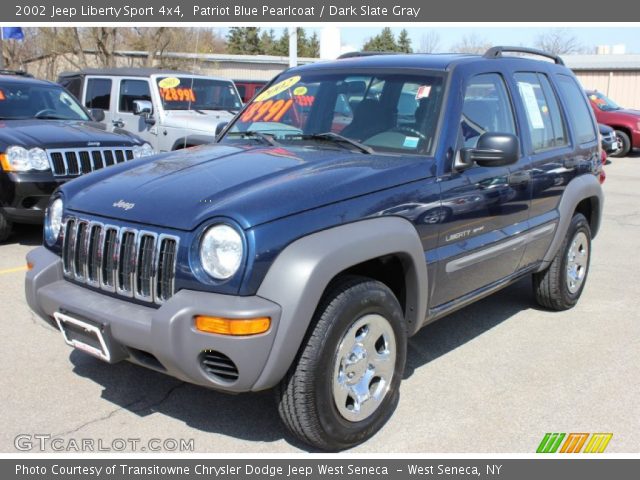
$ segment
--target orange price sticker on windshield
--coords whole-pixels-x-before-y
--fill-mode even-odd
[[[0,101],[5,100],[6,100],[6,98],[4,93],[1,89],[0,92]]]
[[[241,122],[256,122],[260,121],[269,122],[279,122],[291,107],[293,103],[292,99],[286,100],[281,99],[276,101],[270,100],[253,102],[241,116]]]
[[[160,93],[164,101],[195,102],[196,98],[195,92],[190,88],[161,88]]]

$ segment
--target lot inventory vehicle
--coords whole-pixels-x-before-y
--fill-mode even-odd
[[[234,83],[242,100],[243,103],[247,103],[269,82],[264,80],[234,80]]]
[[[151,147],[136,136],[124,131],[106,132],[104,126],[93,120],[92,113],[83,108],[67,91],[52,82],[43,81],[15,72],[3,71],[0,75],[0,243],[8,238],[15,223],[41,223],[51,194],[62,183],[86,173],[154,153]]]
[[[614,129],[606,125],[598,123],[598,125],[602,148],[605,153],[609,155],[618,151],[621,147],[618,142],[618,138]]]
[[[110,362],[127,360],[199,385],[234,393],[274,388],[281,419],[296,437],[320,449],[344,449],[364,441],[383,426],[397,405],[407,350],[407,338],[426,325],[525,276],[533,275],[535,296],[542,306],[558,311],[573,307],[582,293],[589,268],[591,240],[599,228],[604,196],[597,177],[601,167],[598,129],[583,90],[559,57],[521,48],[494,47],[484,55],[363,55],[293,68],[282,73],[230,123],[215,145],[166,154],[138,165],[124,165],[63,186],[50,206],[45,246],[29,253],[26,292],[29,305],[40,317],[62,332],[66,342]],[[334,121],[346,99],[354,115],[346,126]],[[414,115],[395,115],[408,93],[413,97]],[[312,106],[302,108],[292,99],[312,91]],[[542,55],[553,62],[505,55],[511,51]]]
[[[125,129],[138,135],[153,146],[158,152],[170,151],[213,142],[217,133],[235,114],[243,105],[234,84],[230,80],[178,71],[146,68],[109,68],[105,69],[87,69],[76,72],[64,72],[57,80],[79,99],[87,108],[100,109],[105,112],[103,122],[111,129]]]
[[[602,93],[595,90],[587,90],[586,92],[598,122],[609,126],[615,130],[617,139],[618,149],[609,155],[613,157],[623,157],[627,155],[635,148],[640,148],[640,111],[621,107],[608,97]]]

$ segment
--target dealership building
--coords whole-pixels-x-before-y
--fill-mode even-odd
[[[567,66],[573,70],[585,88],[598,90],[611,98],[620,105],[629,108],[640,109],[640,55],[634,54],[593,54],[591,55],[566,55],[562,56]]]
[[[562,55],[566,65],[574,71],[586,89],[596,89],[602,92],[624,107],[640,109],[640,55],[632,54],[589,54],[587,55]],[[162,60],[165,66],[191,70],[195,73],[210,75],[239,80],[267,80],[289,67],[289,58],[284,56],[212,54],[176,53],[169,52],[163,54]],[[65,62],[65,58],[59,59],[54,69],[47,59],[34,59],[23,67],[37,77],[55,79],[60,71],[76,69],[77,62]],[[148,53],[141,51],[117,51],[114,55],[116,66],[127,67],[146,66]],[[319,61],[313,58],[298,58],[298,63],[303,64]],[[85,58],[91,59],[93,52],[85,51]]]

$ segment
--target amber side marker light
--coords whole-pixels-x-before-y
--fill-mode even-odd
[[[30,262],[27,262],[26,268],[30,271],[31,270],[34,268],[34,264]]]
[[[195,326],[197,330],[207,333],[211,333],[223,335],[238,336],[243,336],[254,335],[266,332],[270,327],[271,318],[267,317],[263,317],[247,319],[234,319],[206,316],[195,316]]]
[[[7,157],[5,153],[0,153],[0,168],[6,172],[12,172],[13,168],[10,164]]]

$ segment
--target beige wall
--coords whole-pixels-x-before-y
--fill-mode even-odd
[[[596,89],[608,96],[617,103],[626,108],[640,109],[640,71],[579,71],[574,71],[585,89]]]

